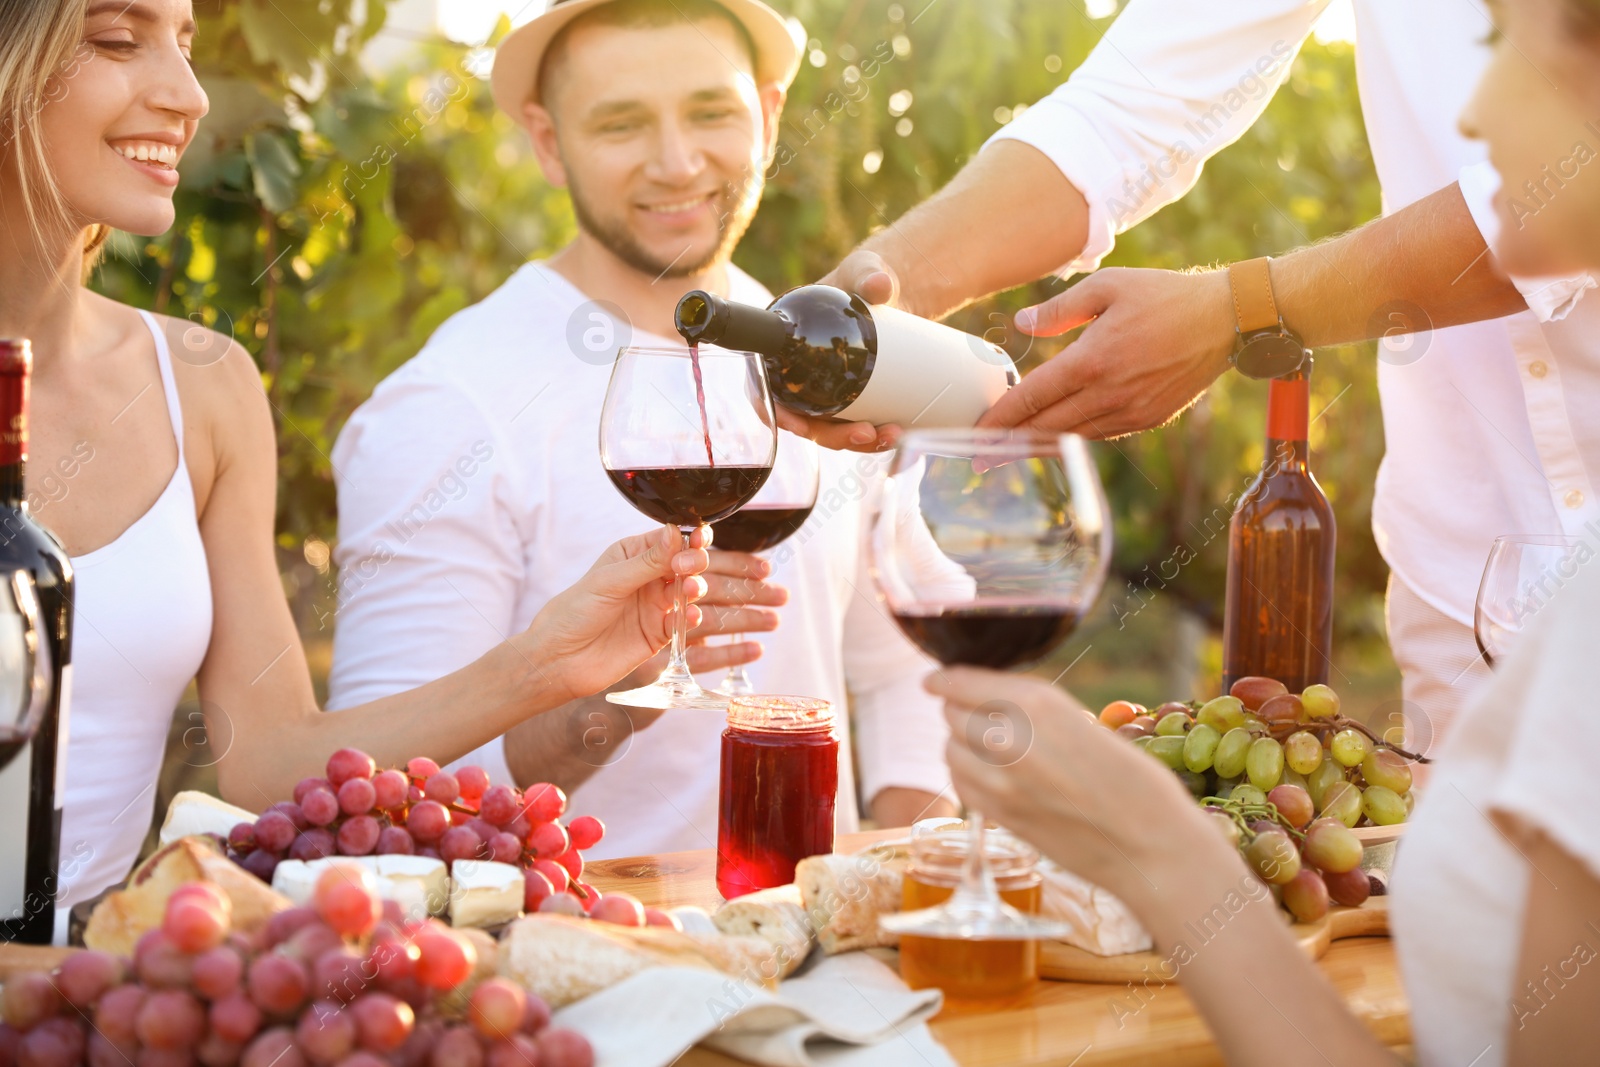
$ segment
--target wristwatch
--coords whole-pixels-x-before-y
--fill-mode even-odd
[[[1227,269],[1236,318],[1237,341],[1229,363],[1241,373],[1253,379],[1280,378],[1303,368],[1312,356],[1297,336],[1285,326],[1278,311],[1272,290],[1269,268],[1270,257],[1264,257],[1233,264]]]

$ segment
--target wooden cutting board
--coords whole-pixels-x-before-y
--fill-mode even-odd
[[[1050,941],[1040,945],[1040,977],[1046,979],[1123,985],[1129,983],[1159,985],[1177,978],[1177,968],[1169,959],[1154,951],[1149,951],[1112,956],[1099,956],[1060,941]],[[1320,959],[1335,940],[1352,937],[1388,936],[1388,896],[1375,896],[1359,907],[1334,906],[1326,916],[1314,923],[1292,925],[1291,930],[1303,950],[1313,959]]]

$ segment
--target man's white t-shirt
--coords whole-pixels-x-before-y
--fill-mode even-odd
[[[635,331],[548,266],[531,262],[485,300],[446,321],[417,356],[384,381],[345,425],[333,453],[339,504],[339,597],[328,707],[341,709],[412,688],[461,668],[522,629],[553,596],[572,585],[612,541],[655,528],[610,483],[599,457],[599,419],[615,353],[621,345],[678,343]],[[943,792],[950,782],[943,758],[947,732],[940,705],[920,688],[933,665],[902,636],[877,600],[862,553],[864,515],[881,483],[886,457],[822,451],[818,503],[806,526],[772,552],[773,581],[790,589],[777,632],[759,635],[765,655],[748,669],[757,691],[828,698],[842,717],[852,707],[854,723],[841,742],[837,829],[843,833],[858,827],[857,774],[866,799],[889,785]],[[670,712],[629,739],[626,748],[573,793],[570,810],[602,818],[608,830],[593,859],[715,846],[722,715],[714,712]],[[730,267],[730,298],[764,307],[771,295],[745,273]],[[498,739],[468,756],[499,781],[512,780]],[[789,450],[817,446],[784,434],[778,464]],[[470,717],[471,707],[440,707],[437,714]],[[575,750],[589,724],[573,719]]]

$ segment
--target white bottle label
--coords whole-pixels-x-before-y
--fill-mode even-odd
[[[1015,366],[1004,351],[980,338],[884,305],[871,307],[877,334],[877,352],[870,377],[861,395],[835,417],[878,424],[898,423],[904,428],[969,428],[1008,390]]]
[[[0,919],[21,919],[27,915],[26,861],[30,812],[31,767],[33,746],[31,742],[24,746],[8,766],[0,770]]]

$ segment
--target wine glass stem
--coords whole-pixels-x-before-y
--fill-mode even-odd
[[[669,657],[669,662],[659,681],[668,684],[693,685],[693,679],[686,662],[686,604],[684,592],[684,576],[678,575],[674,584],[674,618]],[[681,532],[683,550],[689,550],[691,531],[684,528]]]
[[[951,900],[965,908],[980,908],[992,915],[998,913],[1000,904],[999,893],[986,856],[986,827],[983,814],[969,807],[970,837],[969,851],[964,864],[960,882]]]

